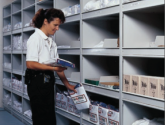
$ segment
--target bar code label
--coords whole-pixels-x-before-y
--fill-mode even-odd
[[[119,122],[109,119],[108,121],[109,125],[119,125]]]
[[[107,125],[107,118],[105,118],[99,115],[99,124],[102,125]]]
[[[90,113],[90,121],[97,122],[98,122],[97,115],[97,114]]]
[[[57,107],[61,107],[61,101],[60,100],[56,100],[56,105]]]
[[[82,95],[81,95],[73,97],[72,98],[76,106],[77,103],[78,104],[84,103],[88,101],[87,100],[84,94]]]
[[[67,109],[67,107],[66,102],[61,101],[61,108],[66,109]]]

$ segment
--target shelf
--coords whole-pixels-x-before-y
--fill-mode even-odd
[[[12,14],[12,16],[18,15],[21,14],[21,10],[18,11]]]
[[[3,54],[11,54],[13,52],[10,50],[3,50]]]
[[[51,0],[42,0],[44,1],[37,2],[37,11],[42,8],[45,9],[53,8],[53,1]]]
[[[11,18],[11,15],[10,15],[3,17],[4,19],[9,18]]]
[[[17,34],[22,32],[22,29],[16,29],[12,31],[12,34]]]
[[[3,68],[3,71],[10,72],[12,72],[12,70],[7,68]]]
[[[97,125],[97,124],[90,121],[86,119],[82,119],[82,124],[85,125]]]
[[[11,31],[7,32],[3,32],[3,36],[6,36],[11,35]]]
[[[10,88],[6,86],[3,85],[3,87],[4,89],[9,91],[12,92],[12,88]]]
[[[72,15],[64,18],[66,19],[65,22],[66,23],[78,21],[80,21],[80,14],[75,14],[77,15]]]
[[[60,79],[56,77],[55,83],[59,85],[65,86],[64,85]],[[74,85],[78,84],[78,82],[73,82],[75,81],[68,80],[69,82],[69,84]]]
[[[12,107],[13,111],[12,109],[12,114],[18,119],[22,121],[22,116],[23,118],[22,114],[13,108]]]
[[[32,120],[29,118],[25,116],[23,118],[27,123],[25,124],[30,125],[28,124],[32,125]]]
[[[24,27],[23,30],[23,32],[34,31],[36,29],[32,27]]]
[[[23,97],[28,100],[30,100],[28,95],[24,94],[23,93]]]
[[[78,123],[80,123],[80,116],[77,115],[69,112],[63,109],[56,107],[56,113],[57,113],[65,117],[74,121]]]
[[[164,100],[152,98],[153,97],[146,97],[139,95],[135,94],[137,95],[131,93],[125,92],[123,92],[123,100],[129,102],[141,105],[152,108],[164,111]]]
[[[12,89],[14,94],[15,94],[22,97],[23,95],[23,93],[19,91]]]
[[[58,52],[57,50],[58,54],[65,55],[80,55],[80,49],[76,48],[70,48],[66,49],[64,48],[60,48],[59,50],[58,48]]]
[[[35,0],[23,0],[23,9],[25,9],[35,5]]]
[[[105,8],[101,9],[88,12],[83,12],[82,17],[83,20],[88,19],[96,18],[97,16],[97,18],[100,17],[104,16],[111,15],[119,14],[120,10],[120,7],[118,6],[113,6],[115,7]]]
[[[92,85],[85,83],[83,83],[83,85],[86,91],[98,94],[109,97],[117,99],[119,99],[119,91],[105,88],[103,87]]]
[[[125,49],[125,47],[122,51],[123,56],[136,57],[147,57],[160,58],[164,58],[164,48],[143,48],[145,49],[141,48],[135,48]]]
[[[99,55],[97,56],[101,55],[105,56],[103,55],[108,56],[119,56],[120,52],[118,48],[107,49],[105,48],[83,48],[82,51],[82,55]]]
[[[122,9],[124,12],[133,11],[135,10],[147,8],[157,6],[164,5],[164,0],[157,0],[159,1],[155,0],[140,0],[142,1],[138,1],[130,3],[129,3],[122,5]]]

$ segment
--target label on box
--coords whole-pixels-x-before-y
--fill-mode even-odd
[[[148,82],[148,77],[140,77],[140,93],[141,95],[145,95],[149,96],[149,94],[148,87],[149,89]]]
[[[130,84],[131,76],[129,75],[124,75],[123,84],[123,91],[130,92]]]
[[[108,121],[109,125],[119,125],[119,112],[113,111],[114,110],[109,110],[108,113]]]
[[[90,113],[89,112],[90,117],[90,121],[97,122],[98,122],[97,115],[98,114]]]
[[[158,97],[158,79],[156,78],[149,78],[149,96],[154,97]]]
[[[62,101],[61,102],[61,108],[66,109],[67,109],[67,103]]]
[[[164,78],[160,79],[159,80],[159,91],[158,89],[159,93],[159,98],[164,99],[165,99],[165,88],[164,83],[165,85],[164,80]]]
[[[57,107],[61,107],[61,101],[60,100],[56,100],[56,105]]]
[[[102,125],[108,125],[108,120],[107,122],[108,117],[107,112],[108,114],[108,109],[100,107],[98,108],[99,118],[99,124]]]
[[[132,86],[131,91],[132,93],[136,93],[139,94],[139,76],[132,76]]]
[[[68,104],[68,111],[70,112],[74,112],[74,105],[72,105]]]
[[[87,102],[87,100],[84,94],[82,95],[80,95],[73,97],[72,98],[75,104],[79,104]]]
[[[107,125],[107,118],[105,118],[99,115],[99,124],[102,125]]]

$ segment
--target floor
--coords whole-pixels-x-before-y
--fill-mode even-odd
[[[24,125],[24,124],[13,116],[11,114],[4,110],[0,110],[0,125]]]

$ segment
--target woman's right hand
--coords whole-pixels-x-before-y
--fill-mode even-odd
[[[56,66],[58,67],[53,67],[54,69],[54,71],[61,72],[62,72],[68,68],[64,67]]]

